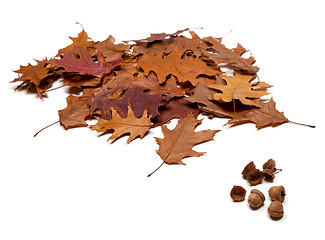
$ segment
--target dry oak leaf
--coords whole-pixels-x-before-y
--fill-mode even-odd
[[[67,107],[63,109],[58,111],[60,123],[66,128],[64,129],[68,129],[76,127],[82,127],[87,126],[87,123],[85,122],[85,118],[90,115],[90,112],[88,104],[88,97],[96,91],[98,91],[98,89],[90,88],[88,88],[83,90],[83,95],[81,96],[77,96],[69,95],[66,99],[67,103]]]
[[[137,76],[123,72],[116,72],[116,76],[110,76],[104,81],[108,80],[106,84],[109,88],[114,89],[120,86],[125,86],[132,87],[134,86],[141,87],[147,90],[149,94],[156,93],[163,93],[167,96],[174,97],[180,97],[185,95],[185,90],[177,85],[177,79],[172,76],[169,80],[162,84],[159,84],[158,77],[153,73],[151,71],[147,77],[139,73]]]
[[[90,39],[92,38],[89,38],[87,33],[83,30],[78,35],[78,37],[74,38],[73,37],[69,37],[73,42],[73,43],[64,48],[59,50],[57,55],[54,57],[58,57],[62,55],[63,53],[68,51],[73,53],[75,56],[79,56],[78,55],[77,51],[76,53],[74,47],[78,46],[86,48],[86,49],[91,48],[95,45],[95,42]]]
[[[253,123],[256,125],[257,129],[261,129],[270,126],[275,127],[285,123],[288,123],[290,121],[284,116],[283,112],[279,112],[275,107],[275,103],[273,99],[272,97],[268,102],[265,102],[260,99],[255,100],[261,108],[253,108],[249,110],[244,111],[241,113],[235,116],[233,119],[229,120],[227,124],[231,126],[236,126],[242,124],[249,123]]]
[[[177,32],[169,34],[163,33],[151,33],[149,37],[145,39],[133,40],[123,41],[125,42],[134,41],[132,42],[139,43],[150,43],[156,41],[164,40],[167,37],[174,37],[190,29],[188,28],[185,29],[176,31]]]
[[[173,75],[177,78],[179,82],[183,83],[188,81],[194,86],[196,86],[198,82],[197,78],[200,74],[204,74],[208,76],[215,76],[219,71],[218,69],[210,66],[200,58],[190,58],[182,57],[184,51],[180,48],[176,47],[171,53],[167,55],[163,55],[163,53],[157,53],[156,55],[152,56],[145,54],[139,59],[137,64],[138,68],[142,68],[146,76],[150,71],[154,71],[159,79],[159,83],[162,83],[166,81],[167,76]]]
[[[147,54],[151,56],[152,56],[158,53],[168,54],[172,51],[175,46],[175,42],[172,37],[171,39],[167,39],[159,41],[156,41],[149,44],[145,43],[137,43],[137,44],[132,46],[132,53],[135,57],[136,56],[139,54]]]
[[[119,58],[122,57],[123,54],[129,51],[130,51],[130,46],[125,44],[114,44],[115,40],[115,38],[114,37],[110,35],[106,40],[99,42],[95,43],[94,48],[101,52],[105,58],[106,61],[109,62]]]
[[[124,86],[113,89],[104,89],[98,93],[93,95],[89,97],[88,102],[90,109],[92,113],[98,108],[101,112],[101,117],[104,119],[109,120],[112,118],[111,111],[112,108],[116,109],[122,117],[126,117],[128,110],[128,105],[130,105],[133,110],[136,117],[142,116],[144,111],[147,111],[150,116],[154,117],[159,114],[158,107],[165,105],[169,101],[169,97],[164,96],[162,92],[158,93],[150,94],[146,93],[144,88],[138,87],[133,87],[129,88]]]
[[[55,66],[62,67],[64,68],[66,72],[71,72],[101,77],[106,74],[107,74],[116,67],[120,65],[122,60],[121,58],[115,59],[117,60],[112,61],[107,64],[101,54],[98,54],[98,62],[94,62],[86,48],[78,46],[73,48],[78,53],[79,57],[78,59],[72,52],[68,51],[64,51],[63,58],[61,59],[51,59],[49,62]]]
[[[28,90],[32,87],[34,86],[35,87],[40,98],[43,99],[41,98],[48,95],[43,91],[48,88],[52,86],[53,80],[52,82],[50,78],[49,84],[44,84],[45,81],[46,83],[46,78],[51,75],[53,74],[48,60],[46,59],[45,59],[41,61],[35,60],[38,63],[35,65],[31,65],[30,63],[26,66],[20,66],[19,70],[14,71],[14,72],[22,75],[20,76],[11,82],[16,82],[20,81],[24,82],[15,89],[18,89],[23,86],[26,86]]]
[[[178,36],[172,39],[177,42],[177,46],[183,49],[184,51],[184,52],[189,50],[189,51],[193,52],[194,55],[198,57],[200,57],[202,53],[201,51],[202,49],[206,49],[209,46],[193,31],[189,31],[190,34],[192,38],[191,39],[187,38],[184,36]]]
[[[202,50],[203,53],[212,59],[217,63],[215,64],[223,63],[227,64],[225,66],[233,69],[236,71],[240,71],[249,74],[256,74],[259,68],[256,66],[252,66],[255,62],[255,58],[252,56],[246,59],[241,56],[247,51],[242,45],[238,44],[236,48],[230,49],[226,47],[221,42],[221,38],[206,37],[202,40],[210,46],[210,47],[205,50]]]
[[[196,119],[200,112],[200,110],[191,106],[190,102],[188,101],[184,98],[178,98],[176,99],[172,99],[169,103],[164,106],[163,106],[161,110],[159,110],[159,115],[157,116],[152,120],[153,122],[152,128],[163,125],[167,123],[171,120],[176,118],[181,119],[182,119],[188,116],[188,114],[193,114],[193,115]]]
[[[236,99],[238,99],[241,103],[245,105],[249,105],[259,107],[259,106],[256,102],[251,99],[259,98],[265,95],[270,94],[266,91],[259,90],[267,88],[272,86],[263,82],[251,83],[254,80],[255,76],[242,74],[236,71],[235,76],[222,76],[228,84],[224,85],[213,84],[208,87],[218,90],[223,93],[214,93],[210,99],[210,100],[214,100],[226,102],[230,102]]]
[[[146,54],[152,56],[160,52],[164,54],[169,54],[173,49],[177,47],[182,49],[184,51],[182,52],[190,51],[197,57],[201,56],[201,49],[205,49],[208,45],[205,44],[202,40],[195,32],[191,31],[188,32],[191,34],[192,38],[190,39],[184,36],[174,36],[169,39],[166,39],[152,42],[149,44],[141,42],[136,44],[137,45],[132,46],[133,50],[134,53],[139,54],[139,53]]]
[[[201,84],[198,84],[194,89],[192,94],[188,97],[185,99],[192,103],[197,103],[199,109],[204,112],[215,115],[215,116],[220,117],[225,117],[232,118],[234,115],[233,106],[223,102],[217,102],[209,100],[216,92]],[[235,111],[238,112],[238,110]]]
[[[151,121],[147,114],[147,111],[145,110],[141,118],[136,118],[133,111],[129,104],[128,109],[127,117],[124,118],[119,115],[117,110],[112,109],[112,117],[109,121],[101,118],[97,118],[99,122],[95,125],[91,125],[91,129],[95,130],[98,132],[104,132],[108,130],[114,130],[113,134],[112,134],[108,140],[113,140],[118,138],[125,134],[129,133],[130,135],[127,141],[128,144],[137,137],[143,138],[146,133],[151,127]]]
[[[194,131],[197,126],[203,121],[195,119],[191,113],[185,118],[181,119],[173,130],[169,130],[166,126],[162,126],[162,130],[164,135],[164,139],[156,138],[159,148],[157,151],[158,155],[163,159],[163,163],[172,164],[179,164],[186,165],[181,161],[186,157],[198,157],[205,153],[203,152],[197,152],[192,149],[194,146],[205,142],[213,140],[214,135],[221,130],[205,130],[197,132]]]
[[[102,83],[101,78],[95,76],[89,75],[83,75],[72,73],[67,72],[63,72],[62,76],[61,76],[63,79],[63,84],[67,86],[80,88],[85,87],[97,87],[101,85]]]

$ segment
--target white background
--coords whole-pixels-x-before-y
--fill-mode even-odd
[[[22,1],[12,0],[0,9],[1,35],[1,138],[0,183],[0,240],[31,239],[35,240],[132,239],[188,239],[293,239],[297,237],[312,239],[321,239],[323,234],[324,200],[324,120],[323,116],[324,66],[324,14],[321,1],[104,1]],[[229,129],[223,126],[226,120],[204,120],[199,129],[221,129],[213,141],[197,146],[194,150],[207,152],[203,157],[185,159],[186,166],[164,166],[149,179],[147,175],[161,164],[161,160],[155,151],[159,148],[153,137],[163,137],[159,127],[151,132],[142,140],[138,139],[126,145],[126,136],[112,144],[106,142],[108,135],[100,137],[88,128],[66,130],[57,124],[46,130],[34,139],[33,134],[43,127],[58,120],[57,111],[66,107],[65,97],[69,94],[63,89],[48,93],[50,97],[41,102],[35,95],[13,91],[16,84],[8,83],[18,76],[12,71],[36,59],[51,58],[60,49],[71,43],[69,36],[76,37],[81,28],[77,21],[81,23],[93,41],[105,40],[111,33],[117,41],[145,38],[151,33],[174,32],[180,29],[204,27],[196,31],[200,37],[208,36],[221,37],[233,30],[224,40],[228,47],[234,47],[238,42],[251,51],[260,68],[259,79],[275,86],[270,90],[278,108],[292,121],[316,125],[315,129],[292,124],[285,124],[276,128],[268,128],[257,131],[252,123]],[[246,202],[232,203],[229,193],[233,185],[242,185],[248,192],[252,189],[241,176],[242,168],[253,160],[259,169],[268,158],[276,159],[278,167],[284,170],[276,176],[274,183],[264,183],[255,187],[266,194],[265,206],[256,211],[251,211]],[[284,203],[285,216],[277,222],[268,218],[267,209],[270,202],[267,192],[272,185],[284,185],[287,191],[287,197]],[[174,120],[169,127],[176,126]]]

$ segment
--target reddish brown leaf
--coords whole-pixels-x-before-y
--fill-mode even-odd
[[[117,72],[115,76],[111,76],[109,81],[108,78],[106,84],[109,88],[114,89],[121,86],[125,86],[132,87],[134,86],[141,87],[147,90],[149,94],[156,93],[164,93],[166,96],[177,97],[183,96],[185,94],[185,90],[178,86],[176,82],[178,80],[173,77],[167,81],[163,84],[159,84],[158,78],[154,73],[150,73],[147,77],[143,75],[133,76],[132,74],[126,73],[121,72],[121,73]]]
[[[98,55],[98,62],[94,62],[88,52],[84,47],[77,46],[73,49],[80,55],[78,59],[73,53],[69,51],[65,51],[62,59],[51,59],[49,62],[55,66],[62,67],[64,68],[66,72],[70,72],[89,75],[100,77],[108,73],[117,66],[121,65],[121,58],[115,60],[107,64],[104,60],[102,56]]]
[[[200,111],[196,108],[190,105],[190,102],[183,98],[178,98],[180,99],[176,99],[172,100],[167,104],[159,111],[159,115],[153,119],[153,123],[152,128],[163,125],[167,123],[171,120],[176,118],[181,119],[185,118],[186,117],[190,114],[192,114],[196,119]]]
[[[102,90],[102,91],[90,97],[88,102],[90,107],[91,112],[93,112],[98,108],[101,112],[101,117],[104,119],[109,120],[112,118],[111,111],[112,108],[117,109],[118,113],[123,117],[127,117],[128,108],[129,103],[136,117],[141,117],[146,109],[149,115],[153,117],[159,115],[158,108],[159,107],[166,104],[169,98],[160,93],[151,94],[145,93],[143,88],[139,87],[133,87],[129,88],[125,87],[118,87],[114,90],[108,89]]]

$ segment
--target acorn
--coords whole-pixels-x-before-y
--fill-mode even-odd
[[[259,208],[264,204],[265,198],[264,194],[260,191],[256,189],[253,189],[248,197],[248,203],[251,208],[255,210]]]
[[[263,177],[264,179],[264,174],[260,170],[256,169],[252,171],[251,171],[247,177],[247,179],[251,186],[254,186],[259,184],[262,183]]]
[[[252,161],[246,165],[242,172],[243,178],[246,179],[247,179],[248,176],[250,172],[251,172],[256,169],[256,167],[253,161]]]
[[[275,220],[281,219],[282,218],[284,214],[283,207],[282,203],[279,201],[274,201],[269,205],[268,210],[268,212],[271,218]]]
[[[243,187],[234,185],[230,193],[231,198],[236,202],[240,202],[244,200],[245,199],[246,191]]]
[[[272,182],[274,180],[275,176],[274,172],[272,170],[268,169],[263,169],[263,172],[262,170],[265,180]]]
[[[283,202],[285,198],[286,194],[285,192],[285,188],[282,186],[274,186],[270,188],[268,192],[269,192],[269,195],[272,201],[278,201]]]

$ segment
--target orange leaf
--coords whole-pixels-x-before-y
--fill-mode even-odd
[[[267,91],[254,90],[259,88],[264,89],[272,86],[260,81],[256,84],[251,83],[252,79],[253,81],[255,76],[242,74],[237,71],[235,76],[222,76],[228,84],[224,85],[213,84],[208,87],[221,91],[223,93],[214,93],[210,99],[215,100],[226,102],[230,102],[234,100],[234,99],[238,99],[242,103],[246,105],[250,105],[254,106],[259,107],[259,105],[251,99],[261,98],[259,97],[269,94]]]
[[[85,48],[89,48],[94,46],[95,42],[93,41],[89,38],[87,33],[83,30],[78,34],[78,37],[74,38],[73,37],[69,37],[73,42],[73,43],[64,48],[59,50],[57,55],[55,56],[57,57],[61,56],[63,53],[68,51],[73,53],[76,57],[78,55],[77,51],[76,53],[74,47],[77,46],[83,47]]]
[[[200,58],[190,58],[182,57],[183,53],[182,49],[177,47],[171,53],[166,56],[162,53],[158,53],[153,56],[146,54],[142,56],[139,60],[137,64],[138,68],[142,68],[145,74],[148,75],[150,71],[154,71],[158,77],[160,83],[166,82],[166,77],[171,74],[175,76],[181,83],[188,81],[194,86],[199,82],[197,78],[200,74],[204,74],[208,76],[215,76],[219,70],[216,68],[209,66]]]
[[[52,85],[53,79],[49,79],[50,81],[47,87],[42,86],[44,82],[47,77],[54,74],[50,72],[49,61],[45,59],[41,61],[36,60],[37,64],[35,65],[28,64],[27,66],[20,66],[20,69],[14,72],[18,73],[22,75],[20,76],[13,81],[11,82],[23,81],[22,85],[26,85],[29,90],[32,86],[36,87],[37,92],[41,100],[43,96],[47,96],[47,94],[43,92],[46,89],[44,88],[48,88]],[[21,85],[20,84],[17,88],[17,89],[21,87]]]
[[[128,113],[126,118],[122,118],[115,109],[112,109],[112,120],[106,120],[98,117],[98,123],[95,125],[91,125],[91,129],[95,130],[98,132],[104,132],[107,130],[115,130],[111,136],[108,140],[116,139],[125,134],[129,133],[130,135],[127,141],[128,144],[137,137],[143,138],[146,132],[150,129],[151,125],[150,117],[147,116],[147,111],[145,110],[141,118],[136,118],[133,111],[129,105],[128,109]]]

